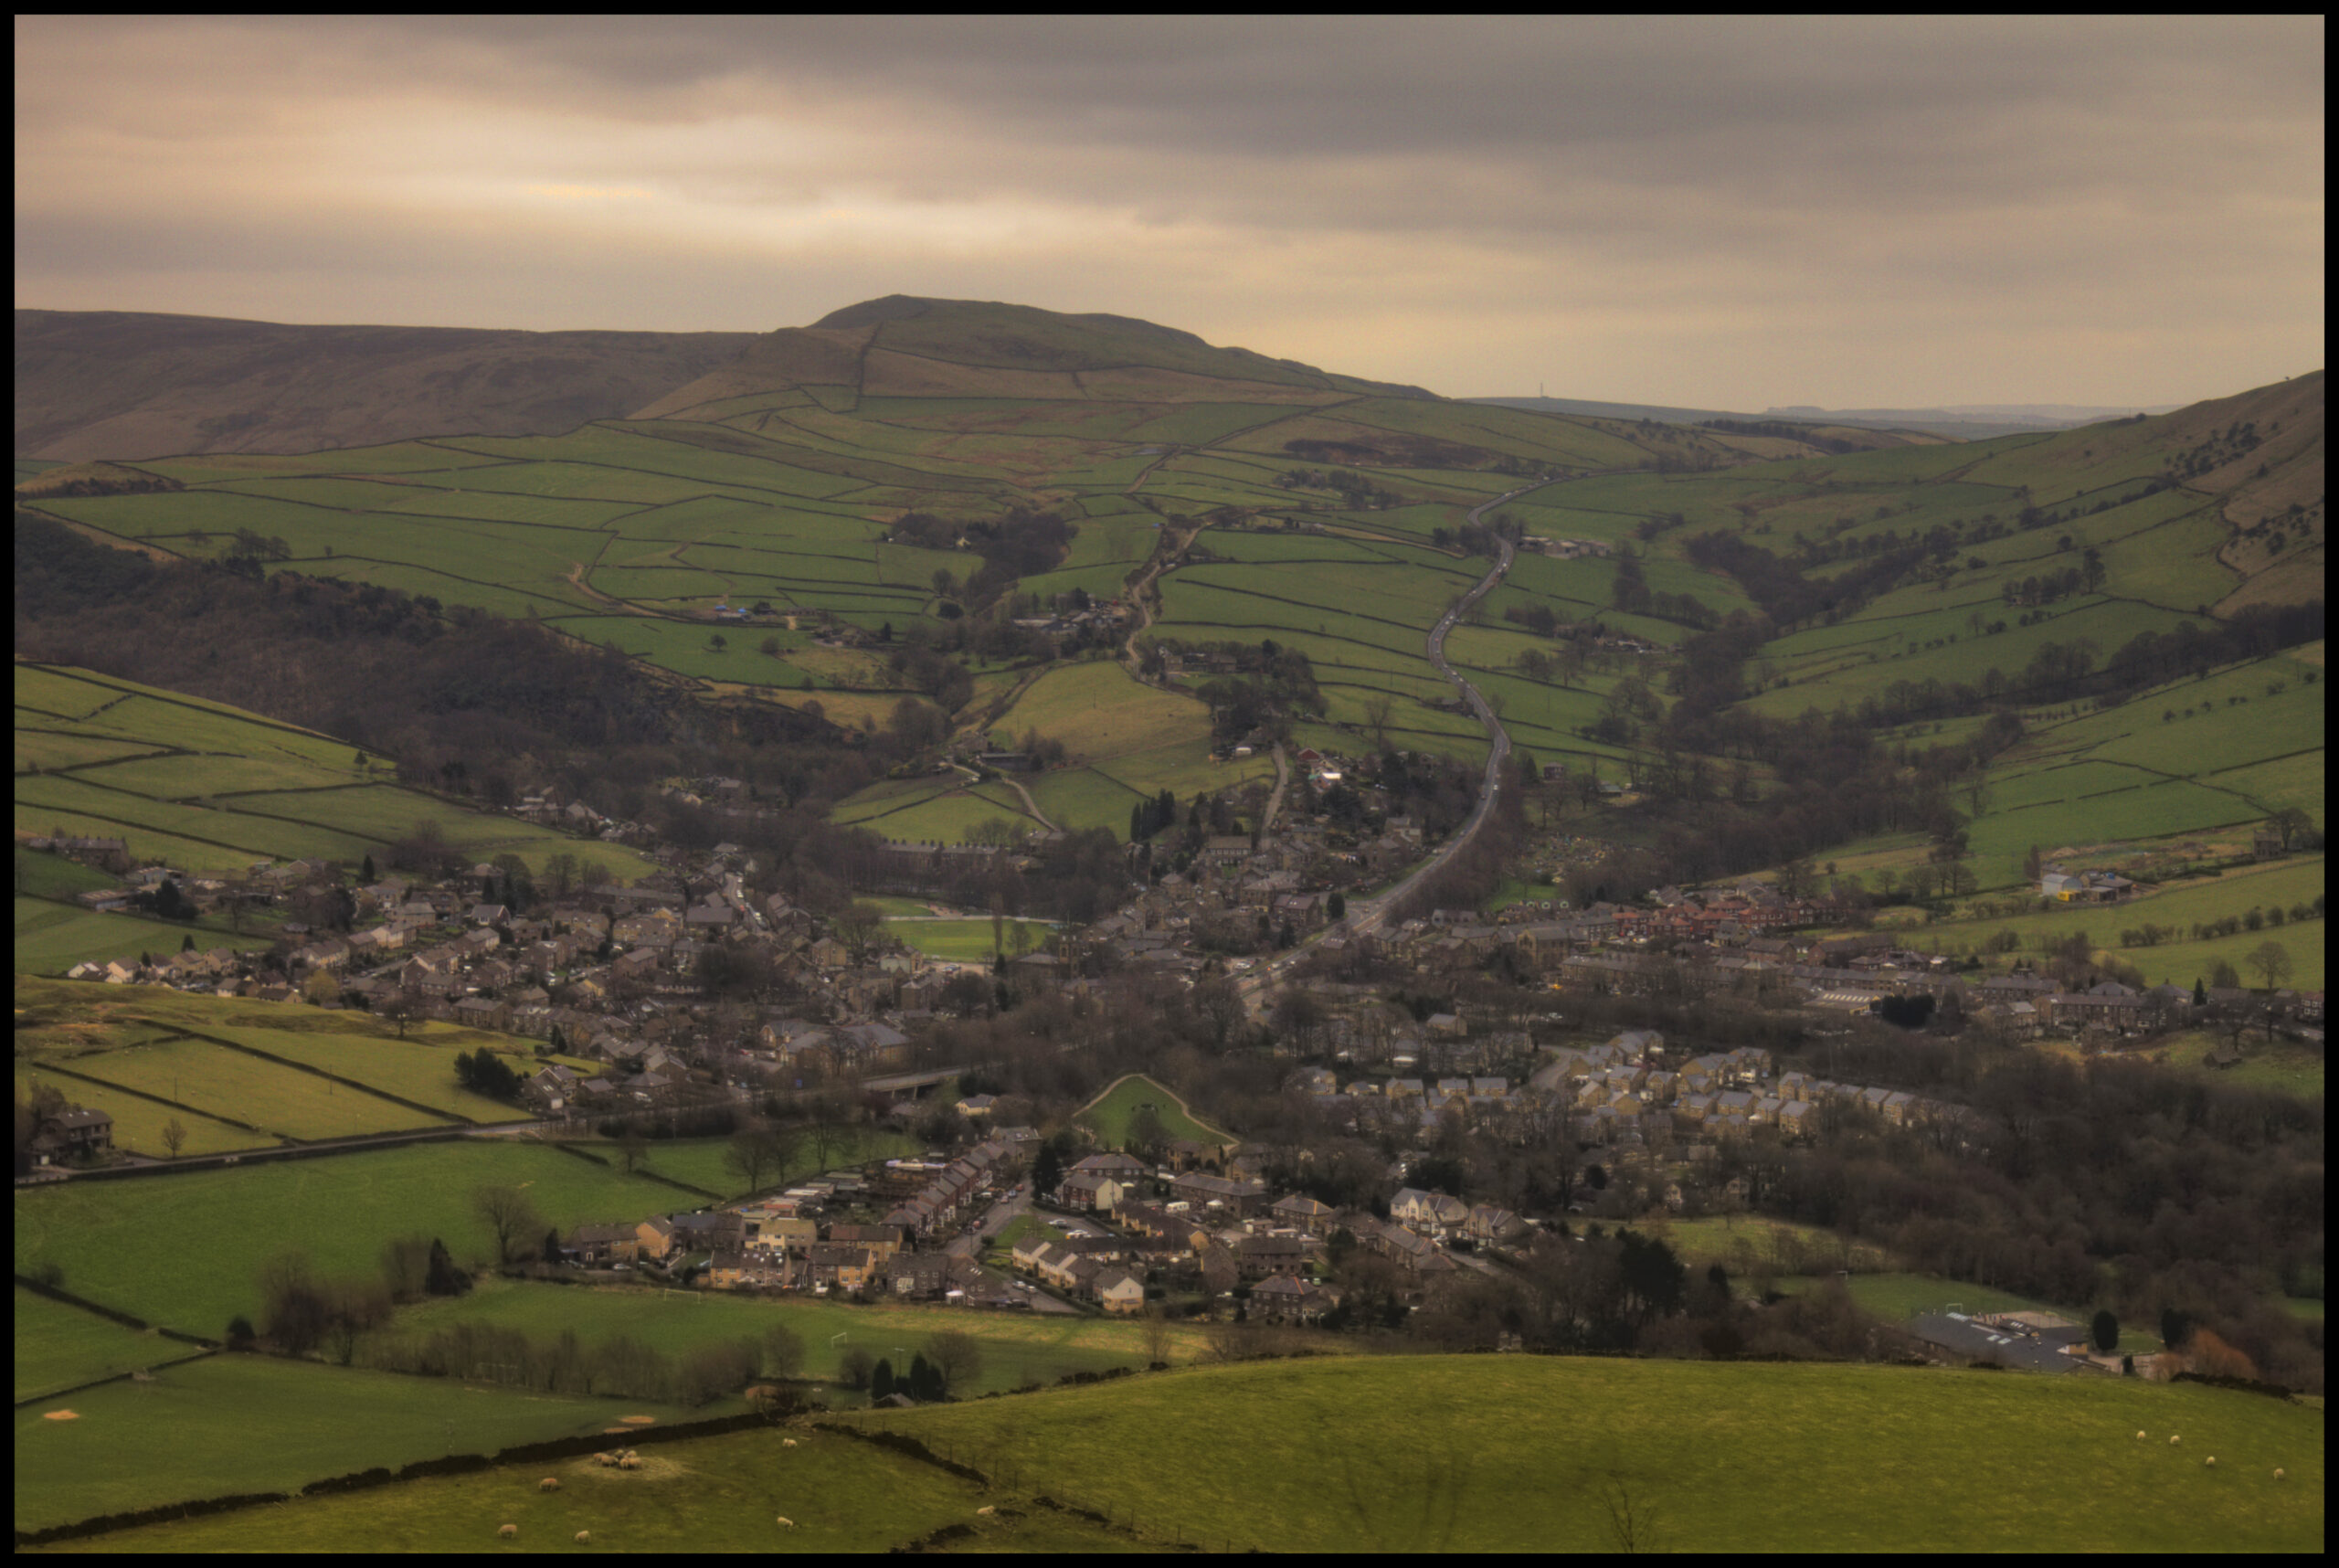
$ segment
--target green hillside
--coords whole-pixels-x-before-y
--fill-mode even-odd
[[[353,865],[429,826],[450,850],[479,861],[513,853],[536,870],[556,854],[569,853],[605,874],[630,880],[648,868],[640,856],[619,846],[584,842],[513,818],[482,812],[397,784],[391,768],[340,740],[218,704],[86,671],[21,663],[15,668],[15,828],[20,836],[121,837],[133,862],[163,862],[197,874],[242,872],[255,863],[315,857]],[[20,853],[16,927],[19,970],[57,973],[79,961],[176,951],[186,926],[90,912],[71,905],[72,895],[112,881],[57,869],[66,863]],[[211,920],[193,927],[198,947],[265,945]]]
[[[524,1549],[591,1529],[596,1546],[643,1543],[678,1528],[713,1547],[769,1547],[775,1514],[794,1520],[789,1548],[846,1548],[906,1540],[955,1518],[967,1550],[1081,1549],[1110,1544],[1349,1552],[1617,1551],[1623,1534],[1609,1505],[1631,1502],[1635,1551],[2320,1551],[2323,1529],[2323,1413],[2315,1408],[2201,1386],[1884,1368],[1523,1358],[1404,1357],[1206,1368],[1035,1395],[853,1419],[910,1436],[990,1478],[989,1489],[821,1432],[743,1434],[642,1450],[662,1462],[655,1485],[600,1485],[586,1463],[432,1480],[142,1530],[90,1542],[111,1550],[461,1549],[492,1541],[498,1522],[519,1520]],[[1019,1533],[1064,1503],[1111,1522],[1080,1542]],[[560,1494],[539,1495],[535,1477],[557,1469],[566,1478]]]
[[[1667,653],[1551,659],[1551,625],[1590,622],[1668,651],[1736,611],[1766,610],[1782,623],[1745,667],[1745,711],[1779,717],[1845,709],[1882,726],[1956,717],[1942,693],[1989,675],[2014,693],[2075,646],[2101,662],[2134,638],[2208,627],[2242,608],[2321,595],[2323,377],[2318,374],[2150,418],[1964,443],[1871,431],[1799,439],[1464,403],[1371,384],[1126,318],[893,295],[753,340],[736,358],[634,411],[551,437],[444,437],[294,457],[219,454],[141,461],[139,488],[31,482],[23,503],[98,535],[190,556],[367,581],[542,621],[592,645],[609,644],[716,694],[804,706],[848,726],[886,724],[903,701],[940,698],[949,725],[1014,737],[1047,724],[1064,681],[1042,682],[1002,713],[990,699],[1048,662],[1051,648],[1004,625],[1073,592],[1127,604],[1143,623],[1133,641],[1273,641],[1308,654],[1328,710],[1313,741],[1360,747],[1366,738],[1476,759],[1486,743],[1422,652],[1427,627],[1488,565],[1458,538],[1469,506],[1532,480],[1558,476],[1505,508],[1524,534],[1606,549],[1569,558],[1527,554],[1454,642],[1457,664],[1500,703],[1520,745],[1540,759],[1631,764],[1650,755],[1647,726],[1602,728],[1632,675],[1668,697]],[[1201,704],[1143,686],[1116,638],[1088,642],[1083,725],[1059,729],[1081,781],[1035,789],[1038,813],[1069,826],[1125,824],[1128,792],[1191,791],[1240,779],[1190,740],[1129,748],[1130,727],[1202,729]],[[2266,776],[2141,790],[2110,825],[2123,837],[2214,829],[2320,783],[2293,755]],[[964,840],[996,818],[1036,821],[1028,803],[927,787],[914,803],[871,793],[838,813],[896,839]],[[1842,603],[1809,611],[1762,597],[1741,567],[1692,542],[1719,533],[1791,567],[1814,603],[1839,584]],[[915,641],[978,673],[970,697],[904,652]],[[1069,537],[1019,543],[1017,517],[1061,518]]]

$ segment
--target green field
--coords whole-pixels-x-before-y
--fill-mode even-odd
[[[576,1532],[587,1529],[595,1551],[664,1552],[683,1540],[699,1552],[874,1552],[909,1543],[947,1525],[967,1531],[950,1551],[1089,1553],[1159,1548],[1172,1537],[1138,1536],[1021,1499],[1002,1503],[998,1495],[934,1467],[841,1436],[799,1428],[788,1433],[756,1431],[645,1446],[640,1471],[608,1469],[587,1458],[440,1478],[109,1534],[48,1550],[143,1552],[483,1552],[499,1550],[501,1525],[515,1525],[517,1551],[573,1550]],[[536,1483],[546,1473],[563,1479],[562,1490],[543,1494]]]
[[[474,1190],[486,1185],[522,1186],[546,1224],[565,1228],[587,1220],[625,1221],[697,1204],[675,1190],[537,1145],[496,1139],[464,1140],[143,1180],[80,1183],[19,1191],[15,1195],[15,1255],[19,1272],[56,1264],[66,1289],[163,1326],[217,1338],[232,1316],[258,1311],[258,1273],[266,1260],[291,1247],[307,1251],[318,1273],[328,1277],[373,1276],[384,1243],[417,1232],[440,1237],[460,1260],[484,1255],[492,1237],[471,1206]]]
[[[258,934],[237,934],[210,920],[183,924],[125,915],[94,912],[43,899],[19,896],[15,901],[15,965],[19,973],[58,975],[82,962],[134,961],[145,954],[160,959],[178,952],[185,938],[193,934],[198,949],[253,950],[271,946],[271,938]]]
[[[1516,1357],[1403,1358],[1319,1365],[1287,1362],[1190,1372],[1024,1400],[862,1418],[984,1457],[986,1468],[1030,1476],[1122,1518],[1189,1521],[1266,1551],[1481,1552],[1609,1549],[1612,1540],[1599,1493],[1613,1477],[1656,1513],[1660,1544],[1675,1551],[2321,1550],[2323,1421],[2321,1410],[2196,1386],[1858,1366],[1699,1363]],[[1814,1507],[1815,1498],[1863,1498],[1879,1506]],[[1195,1433],[1242,1434],[1240,1442],[1196,1443]],[[2089,1485],[2069,1485],[2072,1464],[2086,1468]]]
[[[989,963],[999,954],[990,920],[984,918],[927,919],[896,917],[887,920],[887,931],[915,950],[935,958],[959,962]],[[1007,923],[1011,927],[1018,927],[1030,941],[1029,950],[1037,950],[1054,927],[1049,922],[1017,918]],[[1017,932],[1011,928],[1008,934],[1011,952]]]
[[[123,837],[133,861],[167,863],[190,873],[241,872],[257,862],[316,857],[353,863],[429,821],[450,844],[482,859],[511,852],[539,871],[554,853],[570,853],[591,867],[593,878],[639,876],[648,863],[630,850],[570,838],[514,818],[490,815],[384,781],[388,769],[346,743],[224,705],[82,671],[19,664],[15,674],[19,768],[14,810],[19,833]],[[33,939],[39,968],[60,969],[83,958],[117,956],[141,934],[97,916],[23,924],[33,916],[19,901],[19,940]],[[198,946],[244,946],[207,927],[199,928]]]
[[[18,1287],[14,1290],[15,1398],[18,1402],[196,1353],[198,1348],[130,1328]]]
[[[469,1387],[458,1380],[410,1377],[245,1355],[217,1356],[156,1373],[152,1383],[119,1383],[16,1412],[16,1524],[31,1528],[164,1502],[265,1490],[291,1490],[310,1482],[378,1466],[394,1467],[446,1454],[488,1452],[516,1444],[599,1432],[621,1414],[644,1414],[670,1422],[689,1414],[675,1407]],[[48,1410],[70,1407],[79,1419],[49,1420]]]
[[[1080,1112],[1076,1119],[1091,1129],[1108,1149],[1120,1149],[1127,1139],[1129,1120],[1140,1106],[1150,1105],[1170,1137],[1216,1145],[1234,1141],[1230,1136],[1189,1115],[1170,1092],[1141,1075],[1123,1078]]]

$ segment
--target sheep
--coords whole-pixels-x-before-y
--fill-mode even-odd
[[[2279,1482],[2286,1479],[2286,1470],[2281,1467],[2276,1467],[2273,1472],[2273,1478]]]
[[[2170,1446],[2176,1446],[2180,1444],[2181,1440],[2181,1435],[2172,1435],[2169,1440]]]
[[[590,1545],[592,1538],[590,1531],[578,1531],[574,1537],[575,1543],[581,1545]]]
[[[518,1532],[516,1524],[506,1523],[500,1526],[498,1532],[500,1538],[506,1540],[515,1539]]]
[[[2144,1440],[2147,1436],[2147,1433],[2141,1429],[2135,1434],[2137,1440]]]
[[[637,1456],[629,1454],[619,1461],[619,1467],[629,1470],[637,1470],[641,1467],[642,1462]]]
[[[978,1517],[991,1517],[996,1514],[996,1506],[987,1505],[976,1510]]]
[[[776,1523],[782,1528],[791,1529],[795,1528],[794,1521],[784,1516],[776,1516]]]
[[[793,1438],[783,1438],[782,1445],[784,1448],[792,1448],[798,1446],[797,1440]]]
[[[614,1451],[596,1452],[592,1457],[597,1463],[605,1467],[610,1467],[617,1464],[619,1457]]]
[[[2205,1461],[2205,1467],[2214,1467],[2217,1463],[2215,1456],[2208,1456]]]
[[[547,1493],[560,1490],[562,1483],[556,1477],[545,1477],[539,1480],[539,1491]]]

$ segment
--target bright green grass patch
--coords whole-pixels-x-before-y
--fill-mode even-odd
[[[2203,1058],[2226,1041],[2206,1030],[2185,1032],[2154,1044],[2151,1055],[2155,1062],[2164,1058],[2171,1068],[2187,1071],[2221,1084],[2271,1090],[2305,1100],[2322,1099],[2326,1090],[2325,1058],[2320,1050],[2278,1039],[2269,1044],[2260,1035],[2242,1044],[2242,1060],[2225,1068],[2209,1066]]]
[[[135,1330],[75,1307],[49,1299],[20,1287],[14,1290],[15,1399],[20,1401],[193,1354],[196,1348],[147,1331]]]
[[[1103,826],[1125,840],[1127,835],[1130,810],[1142,798],[1133,789],[1093,768],[1055,769],[1026,784],[1043,813],[1068,832]]]
[[[70,1065],[77,1073],[302,1139],[319,1139],[444,1123],[441,1118],[410,1109],[376,1096],[204,1041],[181,1040],[125,1047],[74,1057]]]
[[[675,1190],[535,1145],[494,1139],[466,1139],[140,1181],[79,1183],[16,1192],[15,1255],[19,1272],[57,1263],[67,1289],[164,1326],[216,1337],[233,1315],[258,1313],[257,1273],[266,1259],[291,1246],[305,1250],[324,1277],[372,1276],[386,1241],[418,1233],[442,1238],[459,1259],[475,1259],[490,1246],[490,1234],[472,1210],[471,1193],[487,1184],[523,1187],[547,1224],[565,1228],[587,1220],[630,1221],[690,1204]]]
[[[51,1550],[139,1552],[482,1552],[496,1549],[501,1525],[514,1524],[520,1551],[568,1550],[577,1531],[589,1530],[594,1550],[663,1554],[684,1540],[697,1552],[871,1553],[905,1545],[951,1523],[976,1532],[949,1543],[952,1551],[1082,1552],[1160,1549],[1074,1516],[1002,1497],[935,1467],[843,1437],[799,1429],[788,1433],[752,1431],[649,1446],[640,1472],[605,1469],[588,1458],[448,1477],[116,1532]],[[545,1495],[535,1484],[545,1473],[561,1477],[564,1489]],[[1000,1511],[985,1518],[977,1510],[997,1505]]]
[[[1085,1315],[993,1312],[933,1306],[883,1305],[857,1306],[798,1293],[763,1299],[712,1291],[672,1291],[646,1287],[573,1287],[486,1280],[466,1297],[433,1300],[401,1309],[385,1334],[426,1333],[459,1322],[487,1322],[549,1340],[571,1327],[588,1343],[623,1334],[675,1357],[702,1345],[758,1336],[778,1322],[799,1334],[806,1349],[805,1377],[834,1380],[844,1351],[857,1346],[891,1360],[897,1350],[915,1355],[937,1332],[958,1330],[978,1339],[984,1362],[969,1391],[975,1394],[1053,1382],[1068,1372],[1144,1367],[1148,1354],[1142,1325]],[[1207,1350],[1199,1328],[1171,1327],[1170,1348],[1173,1361],[1199,1361]]]
[[[989,963],[998,955],[990,921],[987,917],[952,920],[905,918],[889,919],[886,930],[910,947],[931,957],[955,961]],[[1031,950],[1036,950],[1053,926],[1043,920],[1016,920],[1008,921],[1009,927],[1020,927],[1031,939]],[[1012,929],[1008,933],[1011,950],[1015,938]]]
[[[1131,1075],[1117,1082],[1104,1095],[1081,1110],[1075,1119],[1092,1129],[1108,1148],[1118,1149],[1127,1144],[1130,1119],[1141,1106],[1149,1106],[1170,1137],[1208,1144],[1222,1144],[1233,1141],[1227,1134],[1193,1118],[1170,1091],[1144,1075]]]
[[[1117,1515],[1211,1521],[1243,1544],[1310,1552],[1607,1550],[1611,1538],[1601,1484],[1614,1476],[1657,1513],[1663,1545],[1681,1551],[2322,1550],[2323,1412],[2205,1387],[1864,1366],[1743,1364],[1514,1357],[1416,1357],[1325,1364],[1285,1362],[1209,1370],[1011,1401],[862,1418],[986,1457],[986,1467],[1022,1470]],[[1891,1507],[1815,1507],[1815,1499],[1877,1497],[1884,1477]],[[2185,1446],[2135,1440],[2136,1430],[2184,1434]],[[1238,1442],[1195,1442],[1201,1432],[1243,1435]],[[2069,1467],[2084,1468],[2089,1485],[2070,1486]]]
[[[78,1421],[48,1421],[39,1407],[17,1411],[15,1461],[16,1524],[24,1529],[167,1502],[264,1490],[293,1490],[307,1483],[376,1466],[394,1467],[450,1453],[492,1452],[515,1444],[600,1432],[620,1414],[645,1414],[671,1422],[689,1414],[677,1407],[469,1387],[457,1380],[413,1377],[240,1355],[211,1358],[157,1373],[151,1383],[118,1383],[70,1396]]]
[[[1019,737],[1029,728],[1044,737],[1061,740],[1076,758],[1107,759],[1180,742],[1209,737],[1210,712],[1200,701],[1167,694],[1137,683],[1117,663],[1096,661],[1053,668],[1032,683],[992,727]]]
[[[222,1026],[207,1028],[205,1032],[267,1054],[272,1057],[316,1068],[472,1122],[489,1124],[526,1119],[530,1113],[461,1087],[453,1065],[462,1047],[452,1043],[436,1044],[421,1038],[402,1040],[374,1032],[383,1026],[372,1025],[365,1033],[312,1031],[297,1026],[279,1030]]]

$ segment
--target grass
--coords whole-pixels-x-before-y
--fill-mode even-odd
[[[1638,1226],[1666,1240],[1688,1265],[1700,1266],[1717,1262],[1739,1275],[1767,1262],[1774,1265],[1802,1257],[1829,1257],[1839,1267],[1866,1272],[1888,1269],[1894,1264],[1889,1254],[1868,1243],[1847,1242],[1834,1233],[1818,1227],[1752,1214],[1706,1218],[1652,1220]]]
[[[279,1146],[280,1140],[268,1133],[251,1131],[190,1111],[179,1110],[119,1088],[54,1074],[44,1076],[39,1070],[20,1061],[15,1071],[15,1084],[19,1094],[27,1094],[36,1079],[58,1089],[70,1103],[86,1109],[102,1110],[113,1118],[112,1142],[117,1150],[159,1159],[169,1155],[164,1134],[168,1124],[175,1120],[186,1134],[180,1153],[195,1156]]]
[[[185,1039],[129,1045],[72,1058],[74,1072],[204,1111],[228,1115],[263,1129],[306,1141],[448,1123],[360,1090],[203,1041]]]
[[[257,1274],[266,1260],[285,1250],[305,1250],[321,1276],[338,1277],[374,1274],[384,1243],[416,1233],[441,1237],[459,1259],[475,1259],[487,1251],[491,1235],[471,1209],[471,1193],[487,1184],[522,1187],[547,1224],[564,1228],[587,1220],[629,1221],[693,1204],[674,1190],[534,1144],[497,1139],[467,1139],[153,1179],[80,1183],[18,1191],[15,1196],[14,1255],[20,1273],[55,1263],[68,1290],[165,1327],[216,1338],[232,1316],[258,1312]]]
[[[1602,1488],[1615,1479],[1657,1513],[1660,1545],[1681,1551],[2320,1551],[2323,1533],[2323,1415],[2319,1410],[2198,1386],[1860,1366],[1741,1364],[1513,1357],[1415,1358],[1213,1368],[1021,1400],[860,1418],[964,1452],[1140,1523],[1173,1521],[1273,1552],[1534,1552],[1613,1549]],[[2137,1429],[2184,1434],[2182,1448],[2133,1438]]]
[[[684,1540],[697,1552],[878,1552],[917,1540],[946,1525],[963,1525],[974,1533],[950,1543],[950,1551],[1094,1552],[1142,1549],[1130,1536],[1050,1509],[1017,1505],[937,1467],[841,1436],[799,1428],[787,1433],[758,1430],[650,1446],[640,1471],[609,1470],[587,1458],[420,1480],[365,1491],[305,1499],[266,1509],[148,1526],[58,1548],[127,1552],[482,1552],[498,1549],[501,1525],[516,1525],[518,1551],[570,1550],[577,1530],[590,1530],[594,1550],[664,1553]],[[535,1484],[545,1473],[561,1477],[565,1488],[546,1495]]]
[[[196,1348],[145,1331],[137,1330],[18,1287],[14,1291],[15,1399],[18,1402],[192,1354]]]
[[[962,962],[990,962],[998,954],[990,921],[986,917],[958,919],[895,918],[887,921],[887,930],[910,947],[933,958]],[[1042,940],[1053,928],[1051,922],[1018,918],[1007,924],[1019,927],[1032,938],[1031,950],[1038,950]]]
[[[1140,1106],[1150,1105],[1170,1137],[1216,1145],[1233,1141],[1228,1134],[1212,1128],[1188,1114],[1172,1093],[1144,1075],[1131,1075],[1122,1079],[1077,1114],[1076,1119],[1091,1128],[1108,1148],[1118,1149],[1127,1143],[1130,1119]]]
[[[1140,1325],[1084,1315],[1000,1312],[917,1305],[860,1305],[799,1294],[760,1299],[723,1292],[678,1292],[645,1287],[576,1287],[488,1281],[464,1298],[430,1301],[402,1309],[386,1334],[422,1333],[454,1323],[477,1322],[520,1330],[548,1340],[573,1327],[587,1342],[625,1334],[672,1356],[704,1344],[757,1336],[777,1322],[789,1326],[805,1342],[807,1378],[833,1379],[845,1349],[857,1346],[902,1364],[895,1349],[915,1354],[933,1333],[958,1330],[976,1337],[983,1351],[982,1370],[968,1392],[976,1394],[1052,1382],[1070,1372],[1143,1367],[1149,1357]],[[1205,1351],[1200,1330],[1172,1326],[1169,1351],[1173,1362],[1196,1361]]]
[[[621,1414],[648,1413],[665,1422],[687,1417],[680,1408],[469,1387],[458,1380],[412,1377],[243,1355],[216,1357],[158,1372],[151,1383],[117,1383],[69,1396],[77,1421],[48,1421],[45,1405],[17,1410],[15,1466],[16,1524],[30,1528],[175,1500],[299,1488],[307,1483],[376,1466],[395,1467],[450,1453],[492,1452],[515,1444],[601,1431]]]
[[[18,777],[14,808],[18,832],[122,837],[135,861],[163,861],[190,872],[240,872],[258,861],[318,857],[352,863],[431,821],[449,843],[482,859],[509,850],[539,872],[553,854],[572,853],[593,865],[592,877],[640,875],[649,863],[632,851],[578,841],[517,819],[493,815],[381,781],[382,767],[347,742],[218,704],[80,670],[18,664],[15,678],[19,758],[43,769]],[[37,938],[39,968],[62,969],[83,958],[117,958],[140,935],[125,927],[55,919],[28,927],[20,904],[18,936]],[[206,935],[199,945],[251,945]]]
[[[160,959],[177,953],[185,936],[195,935],[197,948],[258,949],[272,945],[270,937],[233,933],[211,923],[179,924],[126,915],[90,911],[40,898],[18,896],[14,902],[15,964],[18,973],[58,975],[85,961],[134,960],[143,953]]]

